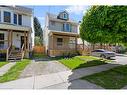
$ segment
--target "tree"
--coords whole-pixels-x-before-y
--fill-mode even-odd
[[[125,43],[125,38],[127,38],[127,6],[92,6],[87,12],[84,17],[83,16],[82,22],[80,26],[80,36],[82,39],[94,44],[97,43]]]
[[[35,45],[37,41],[37,45],[39,42],[41,44],[43,40],[43,32],[39,21],[36,16],[35,18],[34,16],[34,24],[35,36]]]

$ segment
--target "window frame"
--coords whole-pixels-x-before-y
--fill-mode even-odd
[[[13,24],[17,24],[16,25],[18,24],[18,14],[14,13],[13,16]],[[16,19],[16,23],[15,22]],[[16,18],[15,17],[16,15]]]
[[[18,14],[18,25],[22,25],[22,16],[21,14]],[[19,18],[20,16],[21,18]]]
[[[59,46],[63,46],[63,38],[58,38],[57,39],[57,44],[58,48]],[[60,39],[62,40],[60,42]],[[59,42],[58,40],[58,39],[59,39]]]
[[[3,22],[7,23],[11,23],[11,12],[5,11],[4,10],[3,17],[4,15]],[[8,13],[8,14],[7,15],[7,13]]]
[[[71,32],[71,24],[67,23],[64,23],[63,26],[64,29],[63,30],[67,32]],[[67,24],[69,26],[67,30]]]
[[[54,21],[50,21],[52,26],[56,26],[55,25],[56,22]]]

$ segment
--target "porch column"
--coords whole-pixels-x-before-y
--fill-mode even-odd
[[[26,31],[24,31],[24,49],[26,52]]]
[[[12,45],[12,38],[13,34],[12,36],[12,30],[8,30],[8,47]]]
[[[52,37],[52,51],[54,48],[54,43],[53,34]]]
[[[28,31],[27,34],[27,49],[29,52],[29,32],[31,31]]]
[[[75,50],[77,50],[77,35],[75,38]]]
[[[54,56],[54,39],[53,38],[54,38],[52,33],[52,53],[51,55]]]
[[[11,47],[13,43],[13,31],[11,29],[10,33],[10,37],[11,45],[10,43]]]

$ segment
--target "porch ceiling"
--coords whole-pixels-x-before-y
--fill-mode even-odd
[[[32,29],[30,27],[22,26],[14,25],[10,24],[6,24],[0,23],[0,29],[12,30],[23,31],[30,31]]]
[[[50,31],[49,33],[49,37],[50,36],[54,35],[65,36],[78,37],[79,37],[79,34],[77,33],[68,32],[56,31]]]

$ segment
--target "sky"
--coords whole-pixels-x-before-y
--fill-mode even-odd
[[[54,14],[57,14],[55,15],[60,14],[58,13],[65,10],[68,11],[70,19],[71,19],[78,22],[81,21],[83,16],[87,10],[90,6],[84,5],[86,6],[79,5],[81,6],[71,5],[73,6],[69,5],[71,6],[64,5],[66,6],[59,6],[61,5],[57,6],[59,5],[53,6],[49,5],[51,6],[47,6],[45,5],[41,6],[37,5],[39,6],[26,6],[33,9],[34,11],[34,17],[35,15],[38,19],[42,27],[43,28],[44,28],[45,22],[45,17],[47,12]]]

